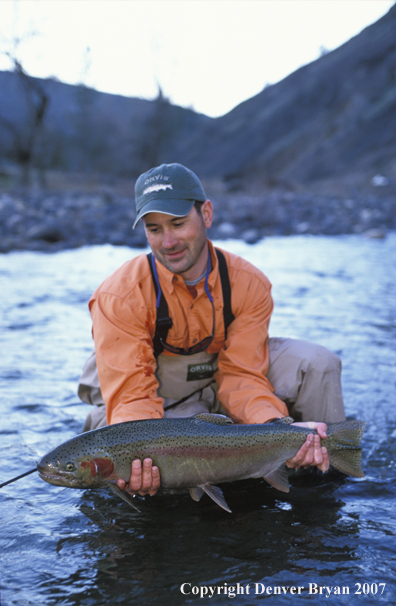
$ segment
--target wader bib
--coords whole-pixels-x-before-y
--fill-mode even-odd
[[[169,356],[162,354],[157,358],[157,366],[156,377],[159,383],[158,394],[164,398],[164,417],[186,417],[205,412],[225,414],[217,398],[217,385],[213,377],[217,369],[217,354],[209,354],[205,351],[188,356]]]

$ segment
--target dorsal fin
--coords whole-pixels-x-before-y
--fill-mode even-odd
[[[291,417],[287,416],[287,417],[280,418],[273,421],[271,422],[274,423],[279,423],[289,425],[295,423],[295,420]]]
[[[224,415],[218,414],[207,413],[204,413],[196,415],[194,417],[202,421],[214,424],[222,425],[229,424],[233,424],[233,421],[228,417]]]

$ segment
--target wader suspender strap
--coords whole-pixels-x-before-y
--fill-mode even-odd
[[[223,300],[223,315],[225,330],[225,340],[227,337],[227,331],[229,326],[235,318],[232,312],[231,303],[231,289],[228,270],[225,258],[223,253],[219,250],[215,249],[218,260],[222,288]]]
[[[157,313],[155,333],[153,340],[154,355],[157,357],[161,354],[164,349],[163,345],[161,344],[160,337],[164,342],[166,340],[169,329],[173,326],[173,322],[169,315],[168,305],[162,291],[159,286],[159,281],[156,267],[152,259],[152,253],[147,254],[147,255],[154,285],[157,302],[156,303]]]
[[[148,253],[147,256],[151,272],[157,300],[156,304],[157,310],[156,328],[153,343],[155,357],[158,357],[164,349],[160,341],[160,336],[163,341],[167,341],[166,340],[169,329],[173,326],[173,322],[169,315],[168,305],[160,287],[158,276],[155,264],[152,259],[152,253]],[[215,249],[219,264],[219,270],[221,282],[223,298],[223,316],[225,328],[225,338],[227,338],[227,330],[234,318],[231,307],[231,289],[227,265],[223,254],[220,250]]]

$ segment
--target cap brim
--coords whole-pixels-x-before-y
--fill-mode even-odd
[[[135,229],[137,224],[142,217],[153,212],[179,217],[186,216],[191,210],[196,200],[174,199],[165,198],[167,199],[150,200],[139,212],[133,225],[133,229]]]

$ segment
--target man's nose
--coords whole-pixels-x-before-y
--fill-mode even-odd
[[[163,247],[167,249],[171,249],[172,248],[176,245],[178,241],[174,234],[173,234],[171,230],[165,230],[163,233]]]

